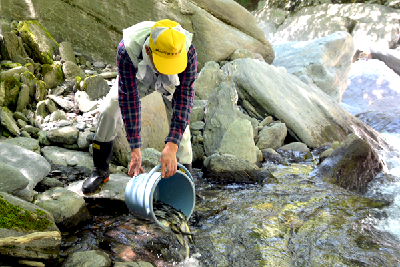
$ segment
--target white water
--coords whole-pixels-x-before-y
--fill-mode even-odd
[[[387,165],[387,170],[385,173],[391,174],[393,179],[389,182],[382,183],[377,182],[384,173],[377,176],[376,181],[372,182],[368,194],[371,195],[384,195],[393,197],[393,203],[384,209],[389,217],[378,222],[377,228],[390,233],[396,237],[400,242],[400,76],[395,73],[382,62],[377,60],[368,60],[366,61],[357,61],[352,64],[349,76],[348,87],[343,95],[342,106],[350,113],[357,116],[371,127],[378,131],[383,135],[390,145],[394,147],[397,151],[391,152],[380,152],[381,157]]]

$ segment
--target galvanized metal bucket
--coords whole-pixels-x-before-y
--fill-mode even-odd
[[[160,201],[173,207],[177,210],[181,210],[186,216],[189,219],[194,209],[195,203],[195,186],[191,174],[182,164],[178,163],[178,170],[174,175],[168,178],[161,178],[161,172],[156,172],[160,169],[161,165],[159,164],[148,173],[144,173],[132,178],[128,183],[125,189],[125,202],[130,211],[136,215],[153,221],[163,227],[163,226],[157,219],[153,210],[153,202]]]

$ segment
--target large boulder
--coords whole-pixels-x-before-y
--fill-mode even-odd
[[[352,190],[362,193],[366,192],[368,183],[383,169],[383,164],[379,157],[378,153],[366,142],[358,137],[354,134],[350,134],[340,147],[334,150],[332,154],[323,161],[310,175],[331,183],[336,184],[348,190]]]
[[[24,57],[24,58],[28,56],[23,46],[23,43],[21,38],[17,36],[14,32],[7,32],[2,34],[3,36],[4,44],[6,52],[6,57],[10,59],[17,55]]]
[[[32,201],[34,194],[34,188],[43,178],[47,176],[51,169],[50,165],[44,157],[34,152],[21,147],[0,142],[0,162],[10,165],[16,168],[25,175],[29,182],[28,186],[22,190],[19,191],[13,194],[27,201]]]
[[[47,211],[35,205],[8,194],[0,191],[0,208],[2,212],[0,227],[0,255],[11,256],[13,257],[39,261],[54,260],[58,258],[61,241],[61,234],[54,222],[53,216]]]
[[[254,106],[262,116],[272,115],[285,123],[291,135],[311,148],[320,146],[327,142],[340,141],[344,141],[349,133],[355,133],[368,142],[375,148],[384,149],[389,149],[389,146],[384,138],[377,132],[350,114],[343,108],[332,98],[328,96],[318,88],[307,85],[294,75],[287,74],[286,71],[256,60],[248,59],[239,59],[225,65],[222,69],[232,83],[235,83],[237,88],[241,95],[254,105]]]
[[[268,63],[272,63],[274,55],[271,46],[266,40],[262,32],[257,26],[254,17],[245,9],[232,0],[205,1],[207,0],[190,1],[186,0],[158,1],[137,0],[134,5],[128,0],[109,1],[97,0],[88,2],[84,1],[43,0],[35,1],[34,8],[22,0],[16,0],[11,2],[3,2],[1,8],[2,14],[5,18],[21,20],[30,20],[35,19],[51,33],[56,40],[72,42],[74,49],[78,52],[84,53],[96,60],[115,64],[116,47],[122,38],[122,30],[142,21],[156,21],[166,18],[170,18],[180,23],[185,29],[194,34],[193,42],[198,51],[198,59],[201,65],[211,60],[217,61],[226,58],[234,51],[239,48],[244,48],[262,55]],[[220,38],[222,31],[225,38]],[[105,11],[104,6],[111,7]]]
[[[61,229],[66,229],[77,225],[86,219],[90,218],[90,214],[86,206],[83,198],[77,194],[65,188],[55,188],[46,191],[35,198],[34,204],[50,212],[53,216],[55,222],[57,226]]]
[[[285,67],[288,72],[299,77],[306,76],[310,78],[320,89],[340,103],[342,95],[347,87],[347,82],[352,60],[355,50],[352,36],[348,32],[341,31],[332,34],[323,38],[306,42],[291,42],[274,46],[276,57],[272,65],[279,67]]]
[[[28,47],[28,54],[33,60],[42,64],[53,64],[53,57],[58,49],[58,44],[53,37],[41,24],[36,21],[21,21],[18,26],[18,31],[24,42]]]

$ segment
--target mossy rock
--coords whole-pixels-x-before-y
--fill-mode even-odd
[[[19,93],[21,86],[21,84],[16,78],[12,77],[8,77],[1,81],[0,87],[1,87],[0,91],[0,95],[4,95],[4,99],[2,101],[0,98],[0,103],[1,105],[9,108],[10,110],[15,111],[18,99]]]
[[[59,65],[42,64],[41,71],[43,78],[47,85],[47,88],[53,88],[61,83],[64,79],[64,74]]]
[[[14,136],[20,136],[20,134],[21,134],[18,126],[15,120],[11,111],[6,107],[0,107],[0,125],[4,126],[4,127],[8,132],[9,133]]]
[[[15,229],[15,228],[20,229],[27,231],[36,230],[43,231],[53,225],[53,222],[49,220],[46,216],[46,212],[40,209],[36,209],[36,211],[32,212],[12,204],[8,202],[0,195],[0,210],[2,210],[2,216],[0,216],[0,228]]]
[[[6,69],[11,69],[22,66],[20,63],[3,63],[2,65],[1,63],[1,68]]]
[[[35,61],[39,62],[42,64],[53,64],[53,60],[52,57],[57,49],[59,45],[48,31],[36,21],[21,21],[18,25],[18,30],[22,38],[25,43],[29,47],[28,52],[29,56]]]

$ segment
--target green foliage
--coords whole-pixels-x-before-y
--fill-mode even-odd
[[[2,213],[2,216],[0,216],[0,228],[14,229],[14,228],[26,230],[34,230],[43,231],[53,224],[49,219],[45,218],[46,213],[43,211],[38,209],[37,208],[35,212],[31,212],[14,205],[4,200],[2,196],[0,196],[0,209]]]

